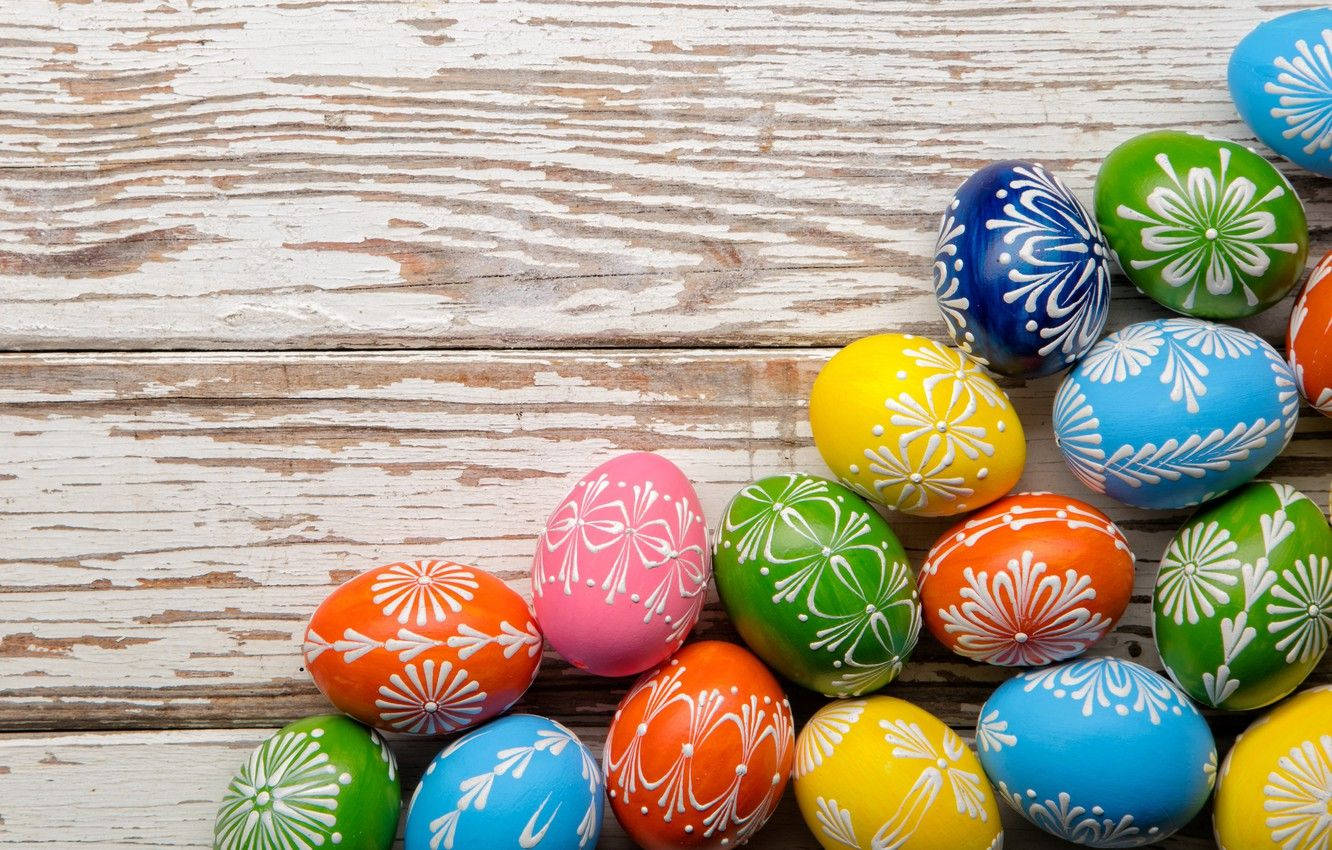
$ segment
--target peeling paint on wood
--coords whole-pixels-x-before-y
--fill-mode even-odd
[[[0,347],[45,349],[830,345],[891,325],[933,329],[928,275],[938,215],[954,188],[982,161],[1018,155],[1041,158],[1087,198],[1099,157],[1137,131],[1177,127],[1252,141],[1229,101],[1224,81],[1229,47],[1259,20],[1306,4],[1284,0],[1258,7],[1235,0],[1122,0],[1048,5],[857,0],[801,4],[546,0],[525,3],[308,0],[53,2],[10,0],[0,31],[0,272]],[[1332,219],[1332,195],[1322,180],[1284,165],[1317,222]],[[1151,305],[1123,284],[1115,307],[1126,320],[1150,315]]]

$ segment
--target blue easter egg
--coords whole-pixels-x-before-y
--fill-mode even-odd
[[[1110,295],[1108,248],[1095,219],[1061,181],[1038,163],[1011,160],[993,163],[978,170],[957,190],[942,220],[936,248],[934,271],[935,296],[951,337],[965,351],[998,374],[1035,378],[1059,372],[1079,360],[1099,338],[1107,319]]]
[[[1068,467],[1092,490],[1139,507],[1167,509],[1190,507],[1231,490],[1252,479],[1283,450],[1295,430],[1299,404],[1293,371],[1279,353],[1258,336],[1237,328],[1189,318],[1169,318],[1136,323],[1106,337],[1065,377],[1054,401],[1054,433]]]
[[[536,715],[516,714],[499,718],[458,738],[431,761],[409,804],[404,835],[404,850],[471,850],[483,847],[493,850],[589,850],[596,845],[602,824],[604,781],[596,760],[575,734],[561,724]]]
[[[1230,57],[1227,81],[1237,110],[1258,138],[1279,154],[1306,169],[1332,177],[1332,56],[1332,9],[1324,7],[1289,13],[1260,24],[1239,43]]]
[[[975,743],[984,771],[1010,805],[1042,830],[1074,843],[1094,847],[1128,847],[1156,843],[1178,830],[1196,815],[1210,795],[1216,777],[1217,749],[1207,723],[1176,685],[1145,667],[1119,659],[1095,656],[1021,674],[1000,685],[981,709]]]

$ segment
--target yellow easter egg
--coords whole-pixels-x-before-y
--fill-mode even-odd
[[[1218,843],[1223,850],[1326,850],[1332,843],[1332,686],[1319,686],[1293,696],[1250,725],[1236,741],[1218,775],[1213,825]]]
[[[797,802],[807,825],[825,850],[856,848],[893,848],[897,850],[1000,850],[1003,834],[995,799],[977,758],[964,740],[933,715],[903,700],[883,695],[861,699],[835,701],[823,707],[809,720],[798,737],[793,777]]]
[[[810,396],[810,417],[814,441],[827,465],[842,481],[868,498],[905,513],[922,516],[948,516],[976,509],[1006,494],[1017,482],[1024,466],[1026,449],[1022,426],[1007,395],[977,363],[959,352],[927,338],[900,334],[881,334],[857,340],[834,355],[817,376]]]

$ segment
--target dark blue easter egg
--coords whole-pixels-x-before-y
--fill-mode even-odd
[[[1110,295],[1108,249],[1095,219],[1061,181],[1038,163],[1012,160],[993,163],[978,170],[957,190],[943,218],[936,247],[934,270],[935,295],[950,335],[963,350],[998,374],[1030,378],[1057,373],[1077,362],[1097,341],[1107,320]]]
[[[1237,110],[1259,139],[1282,156],[1307,169],[1326,176],[1332,175],[1332,9],[1324,7],[1288,13],[1260,24],[1240,42],[1232,54],[1228,68],[1228,85]]]
[[[458,738],[431,761],[409,805],[403,839],[405,850],[519,850],[538,847],[544,850],[589,850],[596,846],[601,827],[604,801],[604,780],[598,763],[574,733],[560,724],[536,715],[514,714],[497,719]]]

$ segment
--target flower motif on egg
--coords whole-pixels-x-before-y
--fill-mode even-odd
[[[1106,635],[1128,604],[1133,582],[1133,556],[1120,529],[1101,512],[1080,501],[1048,493],[1019,493],[998,501],[943,534],[930,550],[918,579],[927,626],[944,645],[966,658],[1004,666],[1044,665],[1078,655]]]
[[[1198,622],[1200,617],[1212,617],[1215,613],[1214,605],[1229,601],[1229,589],[1239,583],[1239,577],[1234,574],[1241,563],[1233,555],[1238,546],[1230,539],[1230,532],[1214,522],[1203,526],[1189,527],[1172,540],[1161,562],[1156,593],[1164,612],[1178,624]]]
[[[1176,312],[1201,318],[1232,319],[1250,316],[1274,305],[1294,286],[1303,270],[1308,247],[1307,221],[1301,201],[1289,181],[1269,162],[1254,151],[1232,141],[1176,131],[1145,132],[1119,145],[1103,161],[1094,190],[1096,215],[1124,274],[1144,293]]]
[[[1279,70],[1276,80],[1265,83],[1264,92],[1278,97],[1278,101],[1270,110],[1271,117],[1285,122],[1288,128],[1282,135],[1288,139],[1299,138],[1303,143],[1303,152],[1309,156],[1332,147],[1332,64],[1329,60],[1329,51],[1332,47],[1332,29],[1325,29],[1319,34],[1321,40],[1312,47],[1302,38],[1293,44],[1294,53],[1289,56],[1277,56],[1272,64]]]
[[[1332,735],[1323,734],[1316,740],[1306,740],[1291,749],[1278,760],[1276,768],[1269,773],[1264,791],[1265,824],[1271,832],[1272,841],[1286,848],[1327,848],[1332,840]]]
[[[816,380],[811,394],[810,417],[816,446],[843,483],[861,495],[905,513],[931,516],[957,513],[996,499],[1014,483],[1026,454],[1021,427],[1005,394],[976,362],[931,340],[900,334],[881,334],[854,342],[832,358]]]
[[[1090,612],[1083,604],[1096,597],[1091,578],[1069,568],[1062,575],[1050,572],[1046,564],[1035,560],[1034,552],[1024,551],[1019,559],[1010,560],[1007,571],[996,571],[992,577],[967,567],[964,571],[966,585],[961,592],[965,601],[939,613],[947,631],[957,639],[957,652],[973,659],[1000,665],[1017,666],[1043,665],[1074,655],[1099,640],[1111,626],[1111,621],[1100,614]]]
[[[1332,702],[1332,687],[1324,685],[1293,695],[1256,720],[1237,738],[1218,774],[1213,823],[1218,846],[1232,850],[1324,850],[1332,845],[1332,738],[1328,724]]]
[[[399,817],[400,793],[395,760],[381,736],[341,715],[324,715],[299,720],[281,729],[254,749],[230,782],[217,815],[214,830],[214,850],[282,850],[336,845],[359,850],[384,850],[391,844]]]
[[[323,834],[337,823],[338,796],[343,784],[338,781],[338,770],[321,750],[318,739],[305,732],[285,732],[277,734],[270,744],[255,750],[229,786],[218,817],[216,837],[220,846],[226,848],[270,848],[314,845],[322,842]]]
[[[1267,274],[1272,251],[1295,255],[1300,249],[1296,243],[1269,240],[1277,232],[1275,215],[1264,206],[1286,194],[1287,188],[1276,183],[1259,198],[1256,184],[1246,177],[1227,174],[1232,152],[1226,147],[1218,148],[1218,168],[1192,167],[1182,179],[1166,153],[1158,154],[1155,160],[1172,185],[1156,187],[1147,197],[1142,211],[1122,204],[1116,210],[1121,217],[1144,224],[1140,232],[1141,247],[1154,256],[1150,259],[1130,261],[1133,269],[1142,270],[1160,266],[1159,275],[1171,288],[1189,288],[1181,305],[1192,309],[1200,285],[1213,295],[1229,295],[1238,285],[1250,307],[1260,302],[1250,285],[1251,279]]]
[[[1327,556],[1311,555],[1296,562],[1293,569],[1283,570],[1278,581],[1271,589],[1271,595],[1276,601],[1268,604],[1265,610],[1275,618],[1269,627],[1272,632],[1284,635],[1275,647],[1286,652],[1287,663],[1305,662],[1321,655],[1326,650],[1332,630],[1332,573]]]

